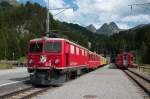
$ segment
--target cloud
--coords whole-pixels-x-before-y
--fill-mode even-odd
[[[136,23],[134,22],[141,23],[146,22],[150,23],[150,15],[144,15],[140,14],[142,15],[132,16],[128,16],[123,18],[122,21],[125,22],[133,22]]]
[[[117,0],[117,3],[116,0],[76,0],[76,2],[79,7],[79,12],[81,13],[85,13],[83,14],[89,16],[87,15],[93,14],[93,16],[97,16],[99,17],[95,20],[93,20],[93,24],[97,26],[99,26],[106,22],[108,22],[115,21],[120,27],[121,28],[130,28],[131,24],[130,26],[129,23],[132,24],[132,22],[139,24],[142,24],[140,23],[145,22],[143,23],[150,22],[146,20],[150,17],[149,12],[150,14],[150,11],[146,13],[145,9],[138,6],[134,7],[132,11],[133,11],[132,14],[129,6],[128,6],[129,4],[138,3],[144,3],[150,1],[148,0],[140,0],[142,1],[136,0]],[[86,21],[93,18],[92,16],[91,18],[89,18],[85,19],[85,26],[87,22]],[[131,20],[127,20],[127,18],[132,18]],[[139,23],[138,19],[142,20]],[[148,9],[148,6],[144,6],[147,7]],[[134,23],[133,25],[135,25]],[[82,14],[81,15],[82,17]],[[131,16],[133,17],[130,17]],[[143,19],[140,19],[141,18]]]
[[[122,29],[129,29],[130,27],[128,24],[124,23],[121,22],[121,23],[116,24]]]
[[[108,22],[114,21],[115,22],[119,25],[120,28],[130,28],[134,26],[139,24],[150,23],[149,18],[150,20],[150,7],[149,5],[139,6],[133,6],[132,9],[132,11],[129,5],[135,3],[143,3],[150,2],[150,0],[74,0],[73,3],[75,5],[70,5],[69,3],[64,1],[65,0],[49,0],[50,9],[52,8],[56,8],[67,7],[76,5],[79,8],[75,11],[74,11],[71,9],[67,10],[53,18],[63,21],[77,23],[81,25],[86,26],[90,24],[93,24],[97,27],[95,28],[99,28],[103,23]],[[50,10],[54,16],[56,14],[61,11],[55,11]],[[48,0],[47,0],[42,0],[45,1],[47,4]]]
[[[51,8],[55,8],[64,7],[66,5],[64,1],[62,0],[49,0],[49,7]],[[48,2],[48,0],[43,0],[46,2]]]

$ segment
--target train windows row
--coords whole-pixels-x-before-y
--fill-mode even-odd
[[[93,53],[90,53],[85,50],[80,48],[73,45],[70,45],[70,50],[71,54],[78,55],[81,53],[82,56],[88,56],[89,61],[90,60],[93,60],[94,61],[99,59],[97,55]]]
[[[88,56],[90,61],[91,60],[97,60],[98,58],[98,56],[94,54],[90,54]]]
[[[83,50],[85,49],[81,49],[78,47],[73,46],[75,45],[71,45],[70,48],[70,53],[73,54],[79,55],[81,51],[81,55],[83,56],[87,56],[87,51]],[[75,51],[75,49],[76,49],[76,50]]]

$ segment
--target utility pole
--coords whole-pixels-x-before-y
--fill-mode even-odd
[[[5,47],[5,60],[7,60],[7,49]]]
[[[47,9],[47,19],[46,23],[47,21],[46,28],[46,33],[49,33],[50,28],[49,25],[50,20],[48,19],[50,18],[49,11],[49,0],[48,0]]]
[[[14,52],[12,53],[13,57],[13,62],[15,59],[15,53]]]

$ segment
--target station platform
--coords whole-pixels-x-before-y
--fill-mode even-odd
[[[109,65],[105,66],[96,70],[82,76],[74,80],[67,82],[63,85],[55,88],[37,96],[33,99],[144,99],[144,98],[135,84],[128,78],[124,72],[118,69],[112,68],[112,65]]]
[[[25,80],[29,77],[29,75],[27,71],[27,68],[25,67],[17,67],[13,69],[0,70],[0,87],[15,83],[24,81]]]

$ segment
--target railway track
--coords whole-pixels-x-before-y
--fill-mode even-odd
[[[135,81],[138,86],[140,86],[140,89],[141,87],[148,96],[149,98],[150,96],[150,80],[148,79],[147,79],[141,75],[133,71],[131,71],[127,69],[128,70],[123,70],[125,73],[126,74],[134,81]]]
[[[32,98],[32,97],[37,95],[48,90],[54,88],[52,87],[35,87],[31,86],[31,87],[19,90],[8,94],[6,94],[2,96],[0,96],[0,99],[27,99]]]

